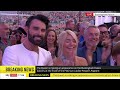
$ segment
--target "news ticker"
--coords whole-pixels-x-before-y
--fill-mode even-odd
[[[93,16],[120,16],[120,13],[93,13]]]
[[[0,66],[0,73],[1,77],[20,77],[18,78],[25,77],[116,77],[120,78],[120,67],[80,67],[76,66],[72,67],[66,66],[68,67],[60,67],[52,66],[48,67],[44,66]]]
[[[105,13],[98,12],[100,13],[92,12],[86,12],[85,15],[88,16],[120,16],[120,13],[106,13],[104,12]]]

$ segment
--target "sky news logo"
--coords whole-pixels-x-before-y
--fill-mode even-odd
[[[10,77],[17,77],[17,74],[10,74]]]
[[[5,76],[12,77],[22,76],[26,76],[23,74],[5,74]]]
[[[94,12],[86,12],[85,15],[88,16],[94,16],[93,13]]]

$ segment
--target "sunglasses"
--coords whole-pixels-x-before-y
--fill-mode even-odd
[[[100,31],[101,36],[102,35],[105,34],[106,35],[110,34],[109,31],[102,31],[104,32]]]

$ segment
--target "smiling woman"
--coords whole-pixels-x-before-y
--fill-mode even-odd
[[[57,41],[57,34],[55,30],[49,29],[48,29],[45,35],[45,45],[42,47],[48,51],[50,51],[51,54],[53,59],[57,57],[58,48]]]
[[[59,36],[58,41],[58,48],[59,46],[58,53],[58,58],[55,59],[57,60],[54,60],[54,66],[87,66],[88,65],[86,60],[84,58],[76,56],[78,44],[77,36],[76,35],[73,31],[69,30],[65,30],[67,31],[63,31]]]

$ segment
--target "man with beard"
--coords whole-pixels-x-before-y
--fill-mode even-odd
[[[102,54],[103,62],[107,62],[105,61],[110,60],[111,53],[112,41],[110,37],[110,32],[109,34],[108,28],[106,24],[102,24],[98,26],[98,27],[100,31],[100,40],[98,46],[99,47],[103,48],[102,49],[103,54],[102,52]]]
[[[51,55],[49,51],[47,51],[44,49],[40,47],[39,48],[40,43],[44,42],[43,41],[43,37],[46,31],[49,21],[47,17],[43,15],[37,15],[29,17],[27,21],[26,20],[26,25],[25,29],[27,30],[27,37],[24,42],[20,44],[7,47],[5,50],[2,61],[2,65],[18,65],[22,66],[27,65],[32,66],[30,65],[35,66],[49,66],[53,65],[53,63]]]
[[[100,32],[97,26],[89,26],[84,32],[85,47],[84,45],[83,47],[78,49],[77,54],[77,55],[86,59],[88,63],[89,66],[102,66],[109,65],[109,61],[103,59],[107,58],[104,56],[103,58],[102,54],[103,55],[104,52],[104,54],[108,52],[104,50],[104,51],[101,50],[104,48],[97,47],[97,46],[99,42]]]

